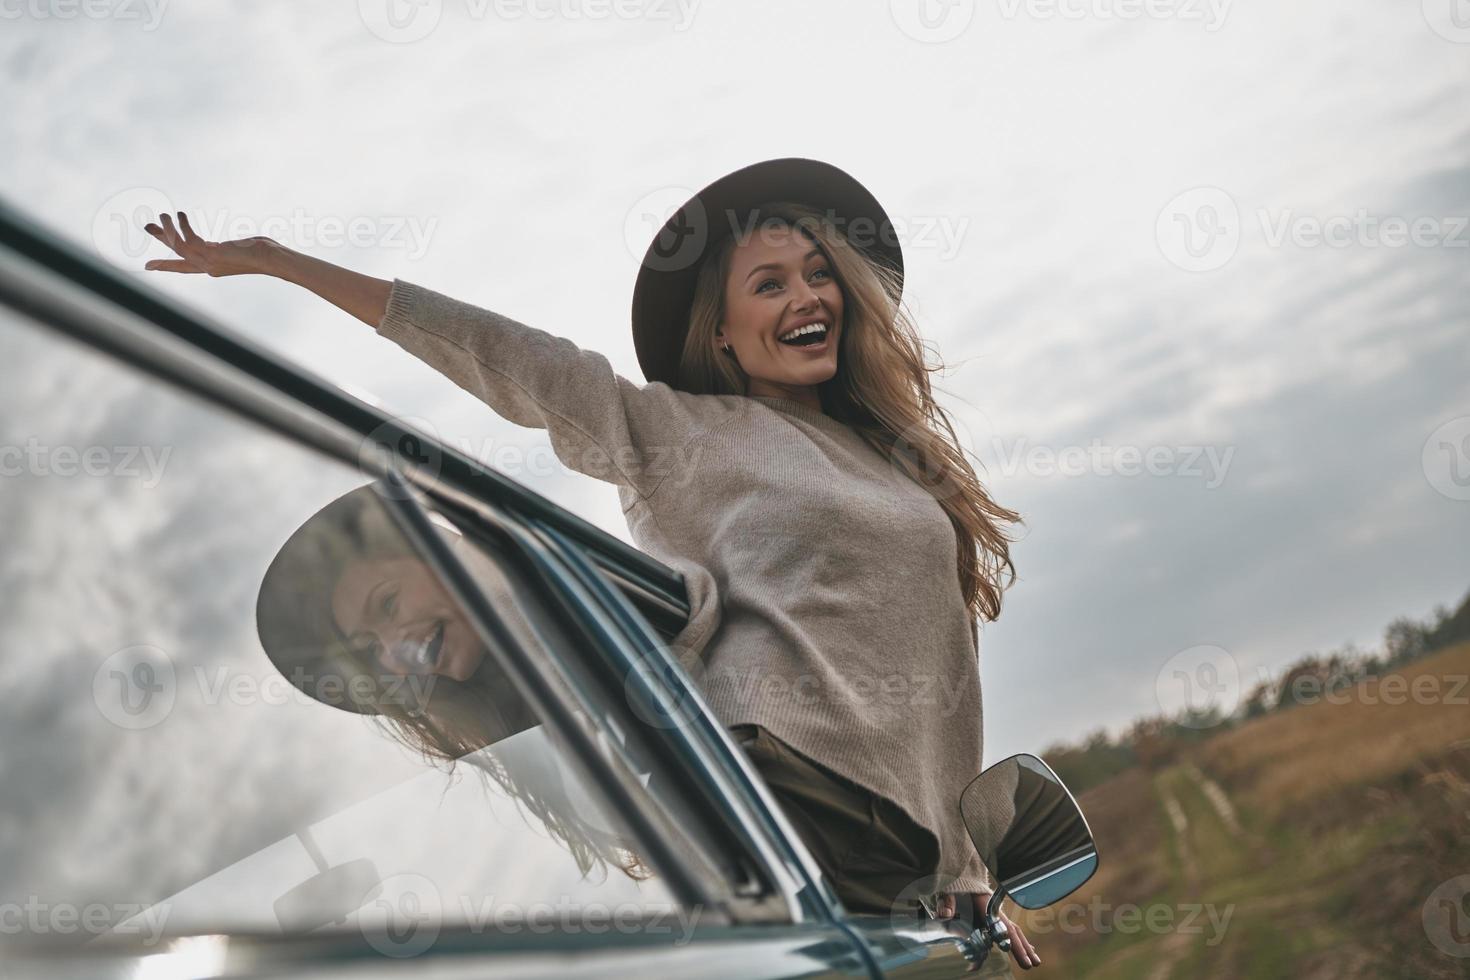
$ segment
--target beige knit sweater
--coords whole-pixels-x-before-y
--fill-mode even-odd
[[[433,367],[512,423],[546,430],[556,456],[571,469],[617,485],[631,535],[640,548],[684,575],[692,616],[671,646],[723,724],[758,723],[805,755],[897,803],[941,841],[938,873],[955,879],[944,891],[988,890],[986,874],[959,816],[959,794],[982,769],[982,716],[977,624],[966,608],[956,572],[956,534],[938,502],[849,427],[804,404],[775,398],[689,394],[659,382],[640,385],[615,373],[606,357],[559,337],[403,280],[394,281],[379,333]]]

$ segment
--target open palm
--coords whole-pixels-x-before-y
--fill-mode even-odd
[[[219,277],[263,272],[265,259],[270,250],[280,246],[272,239],[262,236],[219,242],[208,241],[194,232],[185,213],[178,213],[179,224],[176,228],[169,213],[162,213],[159,223],[150,223],[144,226],[145,231],[164,243],[178,255],[178,259],[149,260],[143,268],[150,270],[209,275]]]

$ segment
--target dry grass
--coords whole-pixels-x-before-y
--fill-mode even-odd
[[[1078,801],[1094,833],[1100,859],[1097,872],[1077,896],[1084,898],[1091,894],[1106,895],[1111,901],[1142,903],[1168,887],[1170,874],[1166,859],[1157,844],[1164,835],[1160,805],[1150,774],[1136,768],[1082,795]]]
[[[1048,960],[1039,974],[1109,980],[1163,980],[1167,978],[1265,978],[1468,977],[1470,960],[1449,958],[1430,942],[1420,918],[1427,897],[1443,881],[1470,868],[1470,646],[1464,643],[1402,668],[1393,687],[1369,680],[1333,699],[1268,715],[1208,740],[1164,770],[1132,769],[1078,797],[1100,846],[1101,865],[1095,878],[1063,903],[1085,905],[1096,895],[1109,904],[1202,901],[1236,909],[1224,941],[1208,947],[1188,937],[1051,932],[1034,938]],[[1188,814],[1187,832],[1177,834],[1163,815],[1160,793],[1173,797]],[[1207,780],[1219,782],[1239,815],[1239,828],[1212,804]]]
[[[1219,780],[1238,802],[1272,823],[1289,809],[1303,802],[1334,796],[1353,787],[1378,783],[1408,771],[1419,761],[1442,754],[1449,745],[1470,739],[1470,644],[1462,644],[1406,666],[1399,673],[1403,681],[1367,681],[1333,696],[1344,704],[1323,701],[1275,713],[1206,742],[1200,753],[1201,765]]]

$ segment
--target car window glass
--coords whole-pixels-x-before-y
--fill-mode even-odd
[[[257,627],[257,595],[263,576],[287,540],[319,509],[370,481],[367,476],[187,397],[94,352],[0,309],[0,596],[0,673],[7,696],[0,731],[0,905],[26,938],[79,944],[111,933],[145,943],[186,932],[249,929],[271,932],[368,927],[421,911],[437,925],[511,929],[533,909],[669,910],[674,900],[659,876],[637,862],[637,846],[524,703],[501,687],[489,713],[463,712],[465,746],[489,732],[499,740],[470,750],[452,772],[377,715],[324,704],[299,690],[265,654]],[[420,588],[433,589],[436,579],[406,545],[390,574],[366,576],[368,594],[351,594],[341,638],[380,658],[425,656],[426,624],[454,610],[442,601],[396,640],[365,612],[383,580],[413,574]],[[453,700],[448,682],[429,688],[405,682],[368,691],[400,708],[430,711]],[[461,633],[455,655],[467,658],[472,639]],[[362,544],[349,534],[338,551]]]

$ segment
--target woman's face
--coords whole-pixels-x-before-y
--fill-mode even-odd
[[[843,317],[843,295],[826,257],[800,230],[785,226],[759,228],[749,239],[735,244],[725,289],[725,318],[716,332],[716,356],[727,357],[719,348],[727,342],[750,381],[746,394],[809,401],[816,396],[815,386],[830,379],[836,374],[838,339]],[[825,333],[815,332],[802,340],[818,342],[803,346],[782,342],[779,338],[813,321],[826,327]]]
[[[357,652],[375,657],[385,670],[395,674],[439,674],[462,682],[472,677],[486,653],[457,608],[426,565],[418,559],[407,557],[352,561],[347,564],[334,589],[331,601],[332,613],[350,646]]]

